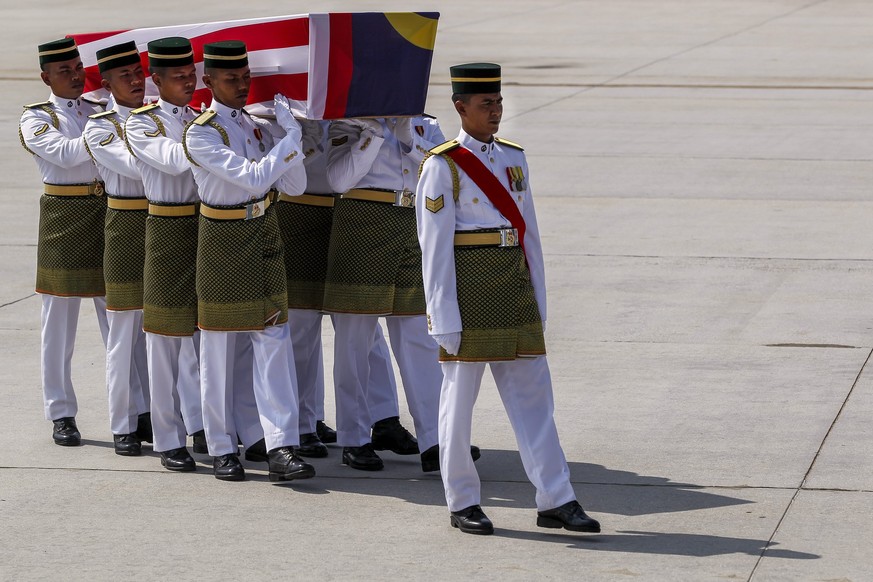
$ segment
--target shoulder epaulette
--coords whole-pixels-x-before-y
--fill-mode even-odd
[[[85,97],[81,97],[81,100],[92,105],[99,106],[105,108],[106,104],[106,103]]]
[[[439,145],[429,150],[429,153],[435,155],[439,155],[454,149],[460,145],[457,140],[450,140]]]
[[[43,101],[45,102],[41,102],[29,104],[24,106],[25,109],[29,109],[40,108],[47,106],[51,106],[51,102],[49,101]]]
[[[154,103],[132,110],[130,114],[135,115],[145,113],[159,107],[158,103]]]
[[[519,150],[524,151],[524,148],[518,144],[508,140],[499,137],[495,137],[495,141],[499,143]]]
[[[218,114],[213,110],[207,110],[199,115],[199,116],[192,121],[192,123],[201,126],[205,125],[214,117]]]
[[[112,116],[118,113],[114,110],[105,111],[96,113],[89,115],[89,119],[98,119]]]
[[[436,117],[432,115],[426,113],[422,113],[421,117],[432,119],[436,119]]]

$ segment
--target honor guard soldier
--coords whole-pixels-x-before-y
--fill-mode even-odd
[[[328,179],[334,191],[343,192],[335,208],[326,282],[324,310],[335,314],[335,382],[339,441],[344,445],[343,462],[355,469],[378,470],[384,465],[374,450],[388,449],[400,455],[420,453],[423,471],[438,471],[437,411],[442,374],[438,362],[438,347],[427,334],[420,251],[417,239],[414,212],[417,169],[428,149],[445,139],[435,119],[427,117],[409,118],[352,119],[333,122],[329,131]],[[396,394],[379,394],[384,387],[368,385],[368,354],[380,316],[387,316],[389,335],[416,429],[417,441],[400,425],[396,410]],[[370,408],[369,421],[358,412]],[[372,442],[368,429],[372,423]]]
[[[546,318],[546,298],[543,259],[525,156],[520,145],[495,137],[502,117],[499,65],[476,63],[451,67],[453,101],[463,127],[458,138],[430,150],[432,155],[423,163],[416,204],[430,334],[438,341],[444,376],[440,401],[439,428],[441,474],[451,515],[451,525],[471,534],[493,534],[493,526],[480,507],[480,480],[469,455],[472,415],[485,367],[488,362],[515,433],[525,471],[536,488],[537,526],[599,533],[600,523],[586,515],[576,499],[553,417],[553,394],[543,335]]]
[[[251,81],[245,44],[237,40],[204,44],[204,82],[213,92],[212,106],[187,126],[183,138],[201,200],[196,277],[198,301],[198,323],[201,330],[201,385],[205,431],[216,478],[223,480],[243,480],[246,474],[237,457],[237,436],[230,409],[233,398],[227,363],[233,352],[233,335],[247,334],[252,340],[254,356],[254,392],[266,444],[270,481],[279,481],[313,477],[316,470],[293,451],[299,442],[296,375],[287,319],[286,277],[279,229],[275,211],[275,183],[281,191],[294,195],[304,192],[306,179],[300,147],[301,131],[284,97],[276,95],[276,117],[286,136],[275,142],[269,133],[244,110]]]
[[[137,161],[149,203],[145,234],[145,265],[143,281],[143,328],[146,333],[151,399],[151,421],[154,434],[154,450],[160,452],[162,465],[172,471],[193,471],[197,466],[185,447],[186,434],[195,434],[195,451],[206,453],[199,383],[199,371],[195,345],[199,338],[196,325],[197,303],[195,288],[195,271],[199,198],[190,165],[181,142],[183,128],[197,115],[188,107],[197,83],[192,46],[187,38],[171,37],[148,42],[149,69],[160,96],[159,102],[133,110],[127,120],[124,133],[127,144]]]
[[[75,342],[81,298],[93,298],[100,330],[105,344],[108,331],[105,308],[103,269],[103,226],[105,218],[105,200],[96,169],[81,139],[81,134],[89,115],[99,110],[96,105],[81,98],[84,89],[85,73],[76,44],[70,37],[38,46],[42,81],[52,90],[47,101],[26,106],[20,122],[19,133],[22,145],[36,162],[44,182],[40,205],[36,289],[42,300],[41,327],[41,370],[45,417],[53,422],[53,441],[60,446],[76,446],[82,443],[75,419],[78,409],[71,376],[71,362]]]
[[[298,384],[300,412],[300,445],[297,452],[302,456],[323,457],[328,454],[323,442],[336,442],[336,433],[324,425],[324,385],[322,339],[323,297],[335,195],[327,179],[328,121],[302,120],[303,131],[302,141],[307,181],[306,194],[295,196],[280,193],[277,213],[285,250],[285,265],[288,284],[289,318]],[[377,325],[375,338],[369,357],[369,385],[387,387],[385,391],[394,394],[396,415],[396,385],[388,347],[381,329]]]
[[[141,455],[141,440],[151,440],[148,417],[149,406],[147,374],[142,376],[136,359],[139,352],[145,357],[145,339],[142,329],[142,284],[145,244],[145,223],[148,205],[138,167],[125,143],[123,127],[131,109],[142,106],[145,90],[144,76],[136,43],[131,41],[98,50],[96,55],[103,86],[111,95],[108,111],[91,115],[83,132],[83,139],[105,184],[108,208],[106,212],[104,265],[109,328],[106,369],[110,422],[116,454],[127,456]],[[148,368],[144,360],[141,364],[143,372]],[[149,425],[147,432],[143,427],[144,422]]]

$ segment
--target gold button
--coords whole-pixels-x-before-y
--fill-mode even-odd
[[[522,201],[522,197],[520,194],[518,197],[518,201],[520,202]]]
[[[476,204],[479,202],[479,199],[476,197],[474,197],[472,201],[475,205]]]
[[[403,169],[403,173],[405,174],[408,174],[409,172],[409,170],[407,169]]]
[[[250,144],[252,143],[250,139],[247,139],[247,143]]]
[[[491,156],[490,160],[493,164],[495,161],[496,160],[492,157]]]

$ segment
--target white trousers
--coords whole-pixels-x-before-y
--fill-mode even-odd
[[[154,451],[161,452],[186,446],[186,434],[191,434],[203,428],[199,383],[199,370],[196,351],[194,346],[199,337],[179,337],[167,336],[146,332],[146,338],[151,398],[151,419],[154,436]]]
[[[268,451],[283,446],[295,446],[299,445],[297,387],[293,353],[288,324],[269,327],[259,332],[234,332],[201,331],[201,382],[204,425],[210,455],[217,456],[237,452],[237,434],[240,428],[235,425],[235,410],[239,403],[235,397],[234,366],[235,343],[241,335],[250,338],[253,354],[253,391],[262,432]]]
[[[311,310],[292,310],[288,313],[298,381],[300,416],[299,434],[315,433],[316,420],[325,420],[324,403],[324,384],[322,334],[322,313]],[[388,346],[381,328],[377,324],[373,344],[368,357],[369,363],[368,398],[370,418],[367,422],[371,425],[378,420],[399,415],[396,383]]]
[[[369,359],[378,326],[378,317],[353,314],[335,314],[333,318],[335,330],[335,350],[334,373],[336,395],[338,444],[345,446],[359,446],[370,442],[370,421],[372,416],[368,404],[368,389],[370,373]],[[425,450],[438,443],[438,406],[442,374],[438,361],[438,346],[428,334],[424,316],[402,317],[387,317],[387,323],[392,349],[397,362],[421,450]]]
[[[142,310],[110,311],[107,314],[109,329],[106,354],[106,378],[109,406],[110,427],[113,434],[127,434],[135,432],[138,415],[149,411],[150,401],[148,387],[147,358],[144,332],[142,330]]]
[[[71,374],[71,362],[74,350],[81,301],[80,297],[64,297],[42,294],[41,325],[41,370],[45,418],[49,420],[76,416],[78,409]],[[105,306],[105,297],[94,297],[93,301],[103,342],[105,347],[108,334],[108,325]]]
[[[559,441],[553,416],[554,404],[550,374],[546,358],[542,357],[490,363],[492,373],[505,409],[515,434],[525,472],[536,489],[536,503],[539,511],[555,508],[575,499],[568,466]],[[472,412],[480,387],[486,363],[447,362],[442,364],[444,374],[439,413],[440,467],[449,511],[457,511],[480,503],[480,480],[470,455]]]

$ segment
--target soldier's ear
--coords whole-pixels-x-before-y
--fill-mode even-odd
[[[156,73],[151,73],[151,78],[153,82],[158,89],[160,89],[161,85],[161,80],[160,76]]]
[[[205,74],[204,74],[202,78],[203,81],[207,88],[211,89],[213,88],[212,79],[209,75]]]
[[[467,112],[466,108],[466,104],[462,100],[459,99],[453,102],[457,113],[462,117],[466,117]]]
[[[50,86],[49,76],[48,72],[44,71],[41,71],[40,76],[45,85]]]
[[[102,77],[101,81],[101,85],[105,90],[110,91],[110,83],[108,79]]]

